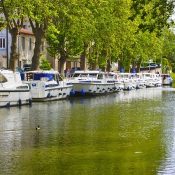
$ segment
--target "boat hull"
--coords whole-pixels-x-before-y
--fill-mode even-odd
[[[32,100],[34,102],[47,101],[51,101],[65,99],[69,97],[73,86],[71,85],[67,85],[62,87],[57,86],[59,87],[47,88],[31,88]]]
[[[73,89],[74,95],[97,95],[111,93],[115,91],[115,84],[113,83],[101,83],[85,82],[75,82],[77,83],[73,83]]]
[[[30,106],[32,102],[31,95],[31,94],[29,90],[0,90],[0,107],[5,107],[18,106],[30,104]]]

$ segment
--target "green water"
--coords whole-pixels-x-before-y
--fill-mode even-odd
[[[91,98],[76,98],[68,100],[45,103],[33,103],[32,107],[24,106],[21,108],[0,109],[0,175],[6,175],[10,174],[17,175],[105,175],[136,175],[175,174],[175,169],[174,165],[175,161],[175,108],[175,92],[170,90],[154,89],[140,90]],[[40,130],[35,129],[39,123]]]

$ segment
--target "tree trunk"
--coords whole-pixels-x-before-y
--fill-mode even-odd
[[[17,54],[17,42],[18,30],[17,28],[13,28],[8,31],[10,32],[12,39],[11,49],[10,58],[10,63],[9,68],[14,71],[16,70],[14,69],[18,66],[19,54],[18,52]]]
[[[141,59],[138,60],[140,61],[138,61],[136,66],[137,70],[137,72],[140,72],[141,63]]]
[[[65,55],[63,55],[60,57],[59,64],[59,71],[62,76],[65,76],[64,68],[65,62],[66,64],[66,59]]]
[[[82,70],[86,70],[86,51],[88,47],[88,44],[84,43],[84,49],[80,57],[80,69]]]
[[[124,67],[123,60],[119,59],[121,60],[118,60],[118,71],[123,72],[124,71]]]
[[[111,67],[111,63],[110,59],[107,60],[107,64],[106,71],[109,72],[110,72]]]
[[[86,55],[84,51],[83,52],[80,57],[80,69],[82,70],[86,70]]]
[[[42,42],[43,36],[44,38],[44,33],[42,29],[41,28],[37,28],[34,34],[35,36],[35,44],[34,53],[32,59],[32,70],[36,70],[39,69],[39,65],[40,53],[41,52],[40,49]]]
[[[60,48],[60,53],[59,66],[59,71],[62,76],[65,76],[64,67],[64,66],[66,62],[67,55],[65,49],[64,51],[64,47]],[[64,46],[64,45],[63,44],[63,46]]]

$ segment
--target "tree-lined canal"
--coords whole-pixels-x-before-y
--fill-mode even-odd
[[[63,175],[137,175],[156,175],[154,174],[164,175],[175,174],[175,102],[175,92],[170,89],[164,89],[159,88],[155,89],[143,89],[129,92],[125,92],[90,98],[74,98],[70,100],[59,101],[44,103],[33,103],[32,107],[24,106],[21,109],[16,107],[8,109],[4,108],[0,109],[0,175],[9,175],[7,174],[22,175],[56,174]],[[40,130],[36,130],[37,125],[40,125]]]

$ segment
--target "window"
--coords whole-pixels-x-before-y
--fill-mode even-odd
[[[25,37],[23,37],[21,38],[22,42],[22,49],[25,50]]]
[[[103,79],[103,74],[98,74],[97,80],[98,79]]]
[[[6,45],[6,39],[4,38],[0,38],[0,49],[5,49]]]
[[[32,38],[29,38],[29,50],[32,50]]]
[[[4,83],[8,81],[7,80],[5,76],[1,74],[0,75],[0,83]]]

